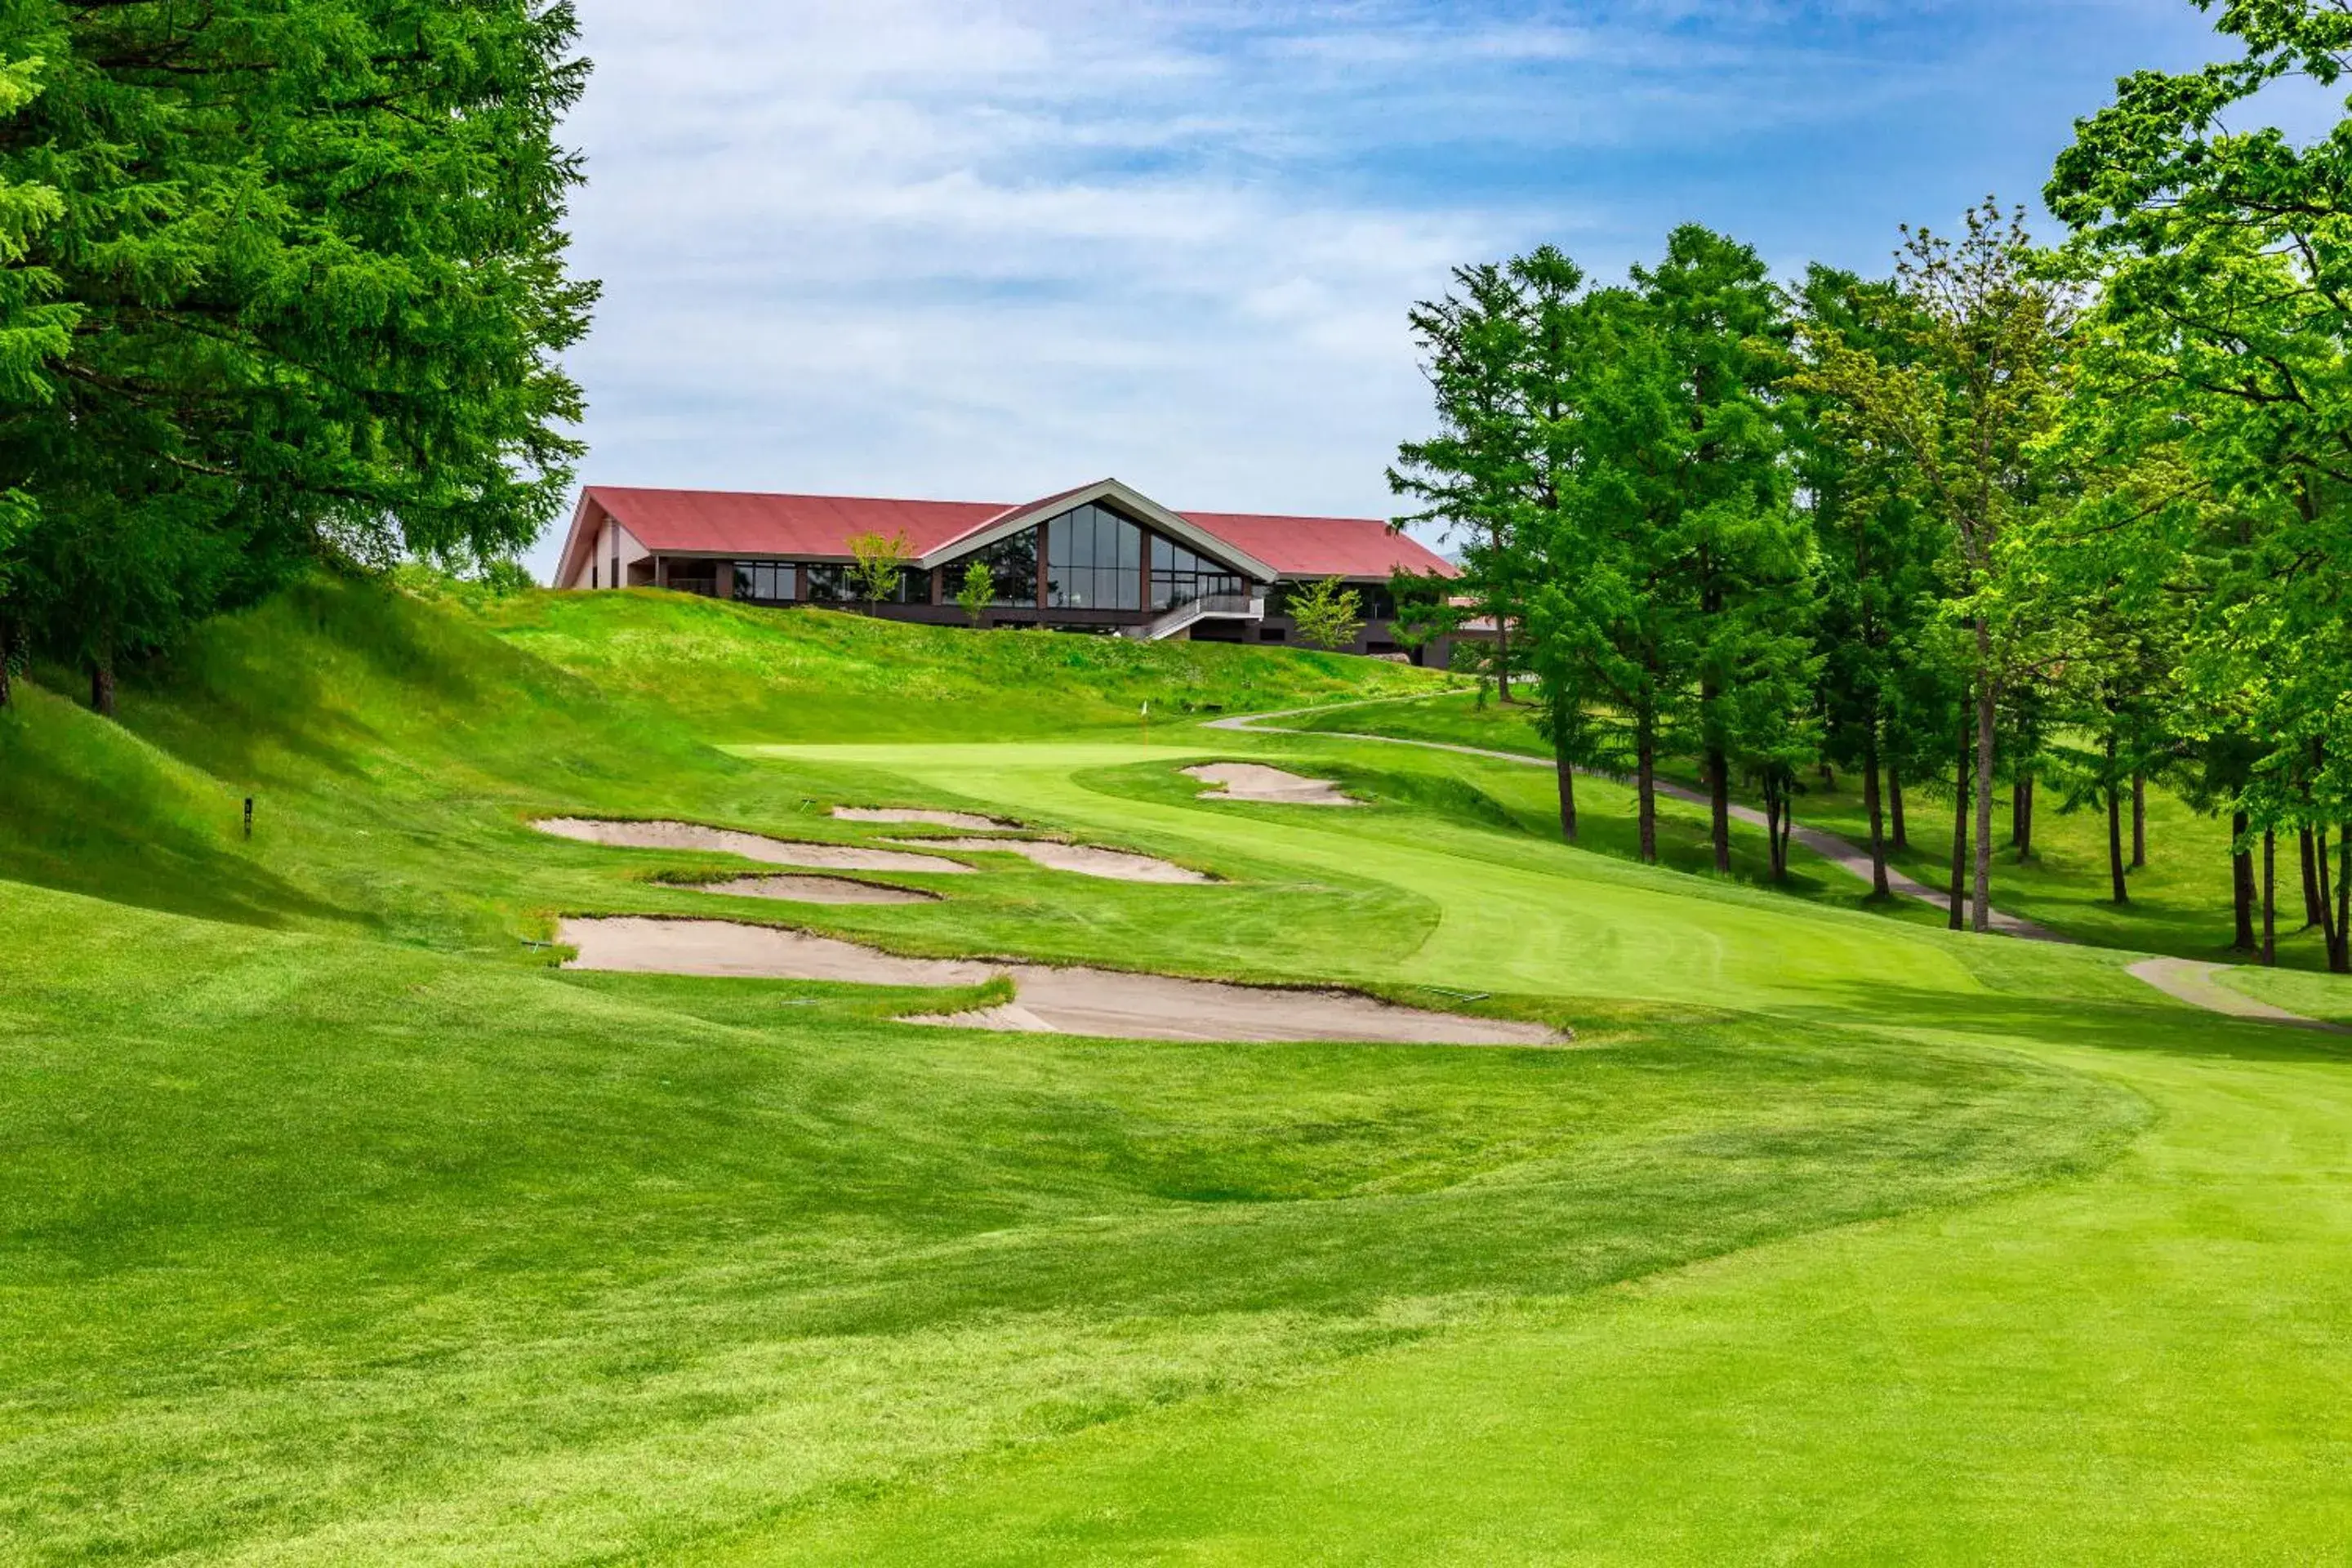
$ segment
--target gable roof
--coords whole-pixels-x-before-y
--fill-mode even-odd
[[[905,536],[909,552],[925,566],[959,554],[1087,500],[1107,500],[1173,538],[1226,558],[1251,576],[1386,577],[1394,567],[1454,576],[1452,564],[1381,520],[1172,511],[1114,479],[1104,479],[1029,502],[1013,504],[594,486],[581,494],[556,580],[569,582],[580,573],[607,516],[649,551],[728,558],[849,559],[849,539],[866,532]]]
[[[1251,553],[1285,576],[1387,577],[1396,569],[1450,577],[1459,574],[1454,566],[1419,542],[1378,520],[1198,512],[1183,514],[1201,530]]]

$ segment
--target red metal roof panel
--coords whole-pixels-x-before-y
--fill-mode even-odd
[[[1224,540],[1290,577],[1387,577],[1395,569],[1454,577],[1456,568],[1409,535],[1392,531],[1383,520],[1215,513],[1189,511],[1181,514],[1205,531]]]

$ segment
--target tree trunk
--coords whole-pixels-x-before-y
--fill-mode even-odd
[[[13,697],[11,663],[14,651],[14,625],[5,617],[0,617],[0,710],[5,710],[11,703]]]
[[[1949,929],[1957,931],[1966,929],[1966,901],[1970,795],[1970,758],[1966,730],[1962,731],[1955,773],[1955,812],[1949,898]]]
[[[2299,828],[2302,879],[2305,909],[2305,929],[2322,924],[2324,913],[2319,889],[2319,874],[2315,862],[2313,829],[2307,825]]]
[[[1775,872],[1776,880],[1785,879],[1789,864],[1789,848],[1793,830],[1793,790],[1784,795],[1780,829],[1779,850]]]
[[[2338,933],[2330,883],[2330,869],[2328,862],[2328,830],[2323,826],[2315,830],[2315,863],[2317,871],[2320,920],[2325,952],[2331,970],[2336,969]]]
[[[2254,905],[2257,898],[2253,855],[2250,847],[2243,847],[2249,830],[2249,816],[2242,808],[2234,813],[2232,819],[2232,874],[2234,921],[2233,950],[2242,952],[2252,952],[2258,948],[2254,927]]]
[[[1873,897],[1884,899],[1890,896],[1884,831],[1876,728],[1874,723],[1866,734],[1864,785],[1864,802],[1869,826],[1869,843],[1873,867]]]
[[[1575,773],[1566,742],[1562,741],[1555,743],[1555,762],[1560,821],[1565,842],[1575,844],[1578,838],[1578,826],[1574,781]]]
[[[2016,784],[2014,811],[2016,826],[2014,839],[2019,862],[2022,863],[2032,855],[2036,789],[2036,781],[2030,773],[2021,776]]]
[[[1894,852],[1906,852],[1910,849],[1899,765],[1891,760],[1886,766],[1887,797],[1890,836],[1889,846]]]
[[[1731,858],[1727,757],[1721,749],[1711,749],[1706,755],[1711,820],[1711,832],[1716,870],[1719,875],[1728,875],[1732,868]]]
[[[1637,776],[1639,858],[1643,864],[1655,864],[1657,859],[1655,805],[1655,737],[1653,719],[1645,714],[1637,721]]]
[[[2276,854],[2275,833],[2266,828],[2263,837],[2262,880],[2262,931],[2260,961],[2263,965],[2274,967],[2276,961],[2275,938],[2275,868]]]
[[[2132,780],[2132,856],[2130,865],[2133,869],[2143,868],[2147,863],[2147,835],[2146,775],[2136,773]]]
[[[2338,974],[2352,973],[2352,826],[2338,826],[2339,858],[2334,921],[2335,938],[2330,956],[2330,971]]]
[[[1512,701],[1509,679],[1509,620],[1504,602],[1498,597],[1491,603],[1496,629],[1496,670],[1499,702],[1507,707]],[[1496,546],[1497,556],[1501,553],[1500,541],[1496,538]]]
[[[1779,833],[1780,805],[1779,784],[1769,773],[1762,784],[1767,822],[1769,875],[1772,880],[1779,880]]]
[[[1994,772],[1996,761],[1996,696],[1992,680],[1990,636],[1988,626],[1979,618],[1976,627],[1979,669],[1979,689],[1977,698],[1977,789],[1971,930],[1980,934],[1990,931],[1990,902]]]
[[[116,680],[110,660],[102,658],[93,658],[89,665],[91,682],[90,706],[94,713],[110,719],[116,715]]]
[[[2111,885],[2111,902],[2118,906],[2128,904],[2126,868],[2123,852],[2121,791],[2112,785],[2106,790],[2107,803],[2108,852]]]

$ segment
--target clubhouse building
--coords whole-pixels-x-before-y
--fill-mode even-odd
[[[892,598],[870,608],[894,619],[965,625],[956,596],[973,561],[986,563],[996,592],[987,622],[1154,639],[1282,643],[1297,637],[1285,605],[1295,587],[1337,576],[1359,592],[1367,622],[1352,651],[1402,657],[1393,629],[1392,572],[1454,576],[1452,564],[1381,520],[1174,511],[1113,479],[1015,505],[601,487],[587,488],[575,510],[555,583],[580,591],[649,585],[772,606],[851,602],[851,542],[863,534],[901,539],[907,558]],[[1444,665],[1450,650],[1441,645],[1416,651],[1412,661]]]

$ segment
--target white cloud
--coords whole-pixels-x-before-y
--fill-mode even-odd
[[[1916,13],[1881,1],[1443,5],[1399,0],[583,0],[594,83],[568,131],[591,160],[574,220],[578,268],[607,287],[594,334],[572,362],[590,395],[590,480],[1015,500],[1112,472],[1177,505],[1379,513],[1389,510],[1382,471],[1399,439],[1423,431],[1426,401],[1403,322],[1409,302],[1444,287],[1447,267],[1549,237],[1609,271],[1681,216],[1715,216],[1629,160],[1687,154],[1693,189],[1772,129],[1849,122],[1932,91],[1950,68],[1907,48],[1868,50],[1870,18]]]

